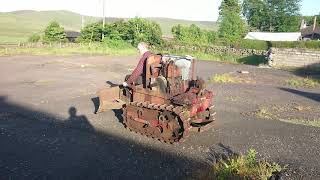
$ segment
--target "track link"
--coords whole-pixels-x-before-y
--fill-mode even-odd
[[[162,142],[167,143],[174,144],[172,143],[182,142],[189,136],[189,132],[191,128],[190,124],[189,111],[185,110],[180,106],[176,106],[164,104],[154,104],[147,102],[131,102],[128,104],[123,106],[123,122],[126,128],[132,131],[154,139],[157,139]],[[133,120],[129,120],[127,114],[127,110],[128,106],[131,106],[142,109],[147,109],[163,113],[164,112],[173,114],[176,119],[175,120],[179,121],[180,128],[179,131],[179,135],[175,137],[172,136],[168,137],[163,136],[163,134],[159,133],[152,133],[149,129],[144,131],[140,128],[136,128],[130,124],[132,123],[128,122]]]

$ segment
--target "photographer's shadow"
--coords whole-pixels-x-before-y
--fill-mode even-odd
[[[69,111],[69,117],[66,121],[66,124],[71,127],[74,128],[85,130],[89,132],[95,132],[95,130],[94,128],[89,121],[86,116],[82,115],[77,115],[77,109],[74,107],[70,107],[68,113]]]

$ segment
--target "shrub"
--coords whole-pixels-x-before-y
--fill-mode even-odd
[[[268,50],[270,45],[270,42],[265,41],[253,40],[247,40],[245,39],[241,41],[237,43],[236,43],[235,47],[239,46],[239,48],[246,49],[251,49],[264,50]]]
[[[271,47],[280,48],[297,48],[316,49],[320,49],[320,41],[305,41],[289,42],[281,41],[277,42],[273,42],[256,40],[250,40],[244,39],[238,42],[229,44],[225,42],[219,43],[222,45],[227,46],[231,46],[236,48],[247,49],[267,50]]]
[[[281,48],[298,48],[315,49],[320,49],[320,41],[300,41],[296,42],[272,42],[272,47]]]
[[[187,44],[191,44],[196,45],[194,44],[200,45],[204,45],[213,44],[217,37],[217,36],[216,32],[207,30],[203,30],[201,29],[197,26],[193,24],[189,26],[183,26],[179,24],[180,25],[173,26],[171,30],[172,33],[174,37],[177,41],[182,42]]]
[[[133,45],[137,45],[138,43],[142,41],[147,42],[151,45],[158,45],[162,43],[162,34],[161,30],[160,25],[154,22],[146,20],[147,19],[137,18],[133,18],[135,19],[130,19],[128,22],[129,27],[128,31],[128,35],[127,40],[129,40]]]
[[[65,42],[67,41],[65,31],[64,33],[64,28],[60,26],[58,22],[53,21],[47,26],[44,32],[44,42]]]
[[[36,34],[31,35],[28,39],[28,42],[33,42],[31,43],[39,42],[41,38],[40,35]]]
[[[102,39],[103,28],[102,23],[92,23],[84,27],[81,31],[81,35],[77,40],[77,42],[96,42],[96,41],[100,42]]]
[[[213,169],[206,178],[207,179],[259,179],[266,180],[273,176],[273,174],[281,172],[284,168],[279,165],[275,163],[271,164],[263,160],[264,161],[258,161],[256,158],[257,152],[253,149],[251,149],[248,151],[246,156],[240,155],[241,156],[236,156],[227,160],[222,160],[218,162],[213,166]]]
[[[102,40],[102,34],[109,40],[121,40],[126,41],[136,46],[139,42],[143,41],[147,42],[152,45],[160,45],[162,42],[162,34],[161,30],[160,25],[154,22],[139,18],[134,18],[126,22],[123,20],[108,24],[107,23],[103,29],[102,23],[93,23],[88,25],[81,30],[81,35],[77,42],[94,42],[92,41],[101,42]]]
[[[128,40],[128,36],[129,26],[128,22],[123,21],[125,20],[120,20],[106,26],[105,31],[107,37],[111,39],[115,39],[120,40],[120,39],[124,40]]]
[[[102,45],[106,46],[110,48],[119,49],[132,48],[132,45],[129,43],[121,39],[114,39],[106,38],[104,39],[103,40]]]

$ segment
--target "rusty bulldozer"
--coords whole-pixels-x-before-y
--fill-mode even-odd
[[[121,85],[105,88],[98,91],[99,100],[100,104],[97,113],[112,109],[122,109],[123,124],[127,129],[159,140],[163,142],[170,143],[180,142],[187,138],[190,131],[201,132],[213,126],[215,119],[215,110],[212,104],[213,92],[206,90],[204,81],[195,77],[195,66],[196,60],[191,57],[187,57],[168,55],[152,55],[146,60],[145,67],[145,72],[142,78],[142,84],[134,84],[128,88]]]

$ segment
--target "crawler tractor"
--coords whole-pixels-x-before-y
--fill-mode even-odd
[[[122,109],[123,124],[129,130],[169,143],[181,142],[188,137],[190,131],[202,132],[213,125],[215,113],[214,108],[212,104],[213,92],[206,90],[204,81],[195,77],[195,66],[196,60],[191,57],[186,57],[167,55],[152,55],[146,60],[144,72],[141,83],[136,83],[129,87],[124,87],[121,85],[115,85],[98,91],[99,100],[100,104],[97,112],[102,112],[111,109]]]

